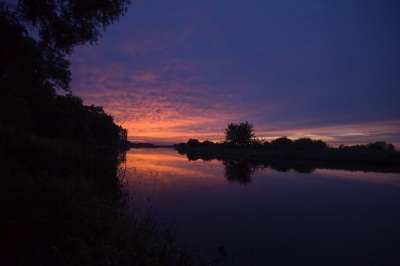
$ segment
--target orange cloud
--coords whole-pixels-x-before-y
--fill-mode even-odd
[[[202,77],[198,74],[193,75],[189,73],[198,73],[192,69],[196,67],[194,63],[183,60],[173,59],[164,63],[160,70],[139,70],[133,69],[121,63],[120,64],[112,63],[108,68],[100,67],[88,67],[82,64],[74,68],[76,78],[75,89],[79,90],[81,95],[85,100],[85,104],[94,104],[103,106],[106,112],[113,115],[115,122],[128,129],[130,138],[149,138],[153,140],[159,138],[158,142],[164,139],[170,141],[185,141],[190,137],[194,138],[214,140],[223,140],[223,131],[227,123],[236,121],[241,117],[245,117],[252,114],[260,112],[260,110],[248,110],[242,101],[241,96],[236,95],[224,89],[217,89],[202,82]],[[264,112],[275,107],[271,105],[266,105],[261,108]],[[188,75],[178,75],[182,70],[188,71]]]

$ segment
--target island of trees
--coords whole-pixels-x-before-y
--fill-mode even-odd
[[[295,165],[303,164],[308,169],[322,168],[356,170],[386,172],[400,172],[400,153],[395,151],[395,146],[384,141],[378,141],[364,145],[357,145],[349,146],[341,145],[337,148],[333,148],[321,140],[315,140],[305,137],[294,140],[289,139],[285,136],[275,139],[269,142],[264,139],[255,136],[253,123],[246,122],[234,123],[229,124],[225,130],[225,140],[221,142],[214,142],[206,140],[201,142],[197,139],[190,139],[185,143],[174,144],[174,148],[182,154],[186,154],[190,160],[201,159],[206,160],[215,159],[223,161],[235,159],[261,163],[265,165],[274,164],[287,165],[283,168],[292,165],[288,168],[296,169]]]

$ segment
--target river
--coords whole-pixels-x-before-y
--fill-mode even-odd
[[[211,260],[217,257],[224,259],[219,265],[400,265],[400,173],[390,173],[352,172],[337,170],[317,169],[308,174],[293,171],[280,172],[268,167],[246,166],[230,162],[191,160],[171,149],[159,148],[157,149],[132,149],[126,153],[126,179],[132,200],[138,214],[149,212],[163,225],[175,228],[180,237],[180,244],[186,246],[200,249],[203,256]]]

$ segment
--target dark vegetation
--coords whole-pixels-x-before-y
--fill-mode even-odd
[[[173,146],[169,145],[158,145],[150,143],[135,143],[131,142],[129,145],[130,148],[170,148]]]
[[[175,238],[168,229],[160,229],[150,217],[136,218],[129,208],[128,195],[123,182],[123,170],[118,167],[121,158],[117,152],[131,147],[127,138],[127,130],[115,124],[112,117],[104,112],[102,107],[84,105],[82,99],[72,94],[69,85],[71,78],[68,60],[64,58],[72,52],[75,45],[96,42],[100,34],[99,26],[105,28],[126,12],[130,0],[104,1],[86,1],[60,0],[39,1],[21,0],[15,5],[0,4],[0,197],[0,265],[118,265],[184,265],[194,263],[189,252],[175,249],[173,245]]]
[[[251,145],[251,140],[254,136],[254,132],[253,134],[254,128],[252,124],[251,124],[246,120],[245,122],[241,122],[237,124],[236,123],[232,123],[228,125],[228,126],[225,130],[226,141],[233,147],[245,147]]]
[[[330,147],[324,142],[320,140],[313,140],[309,138],[300,138],[294,141],[286,137],[281,137],[269,142],[264,139],[255,137],[253,131],[253,126],[246,121],[245,123],[231,124],[225,129],[226,141],[215,143],[207,140],[202,142],[196,139],[191,139],[186,143],[175,144],[174,148],[182,154],[186,154],[189,160],[198,160],[196,159],[209,160],[216,159],[222,161],[227,170],[225,172],[228,180],[242,180],[238,183],[248,183],[252,174],[241,174],[238,173],[253,173],[261,168],[270,167],[278,171],[287,171],[292,170],[303,173],[309,173],[318,168],[339,169],[355,171],[400,172],[400,153],[395,151],[395,147],[391,144],[383,141],[379,141],[365,145],[346,146],[341,145],[337,148]],[[237,173],[234,175],[228,174],[233,172]],[[239,175],[244,178],[236,178]],[[231,170],[235,168],[236,172]]]

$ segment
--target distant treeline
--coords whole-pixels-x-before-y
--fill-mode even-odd
[[[293,141],[285,136],[276,139],[269,142],[262,138],[256,137],[254,133],[254,126],[246,120],[245,122],[233,123],[228,124],[224,132],[225,137],[225,141],[216,143],[206,140],[202,142],[196,139],[190,139],[185,143],[176,144],[173,146],[177,148],[190,147],[209,147],[232,148],[248,148],[270,150],[321,150],[331,148],[323,140],[313,140],[310,138],[304,137]],[[391,143],[387,143],[383,141],[378,141],[367,145],[345,146],[340,144],[339,149],[354,150],[364,150],[387,151],[394,151],[395,147]]]
[[[131,142],[129,145],[130,148],[171,148],[174,146],[170,145],[158,145],[150,143],[137,143]]]
[[[185,143],[174,144],[174,148],[181,154],[187,156],[189,160],[194,160],[201,159],[206,161],[215,159],[223,162],[235,160],[252,164],[261,164],[275,169],[291,169],[301,172],[312,172],[312,170],[317,168],[340,169],[353,171],[400,172],[400,153],[394,150],[394,146],[383,141],[379,141],[365,145],[361,145],[347,146],[341,145],[337,148],[330,147],[324,142],[320,140],[313,140],[309,138],[300,138],[294,141],[291,140],[286,137],[281,137],[270,142],[256,138],[252,139],[249,145],[240,147],[233,146],[227,141],[215,143],[207,140],[202,142],[196,139],[190,139]]]
[[[131,142],[130,145],[131,148],[154,148],[157,146],[151,143],[137,143]]]
[[[262,138],[252,138],[247,146],[241,147],[233,146],[229,141],[215,142],[210,141],[206,140],[201,142],[197,139],[189,139],[186,143],[182,142],[178,144],[172,145],[177,148],[182,147],[205,147],[228,148],[250,148],[254,149],[275,150],[307,150],[330,149],[334,149],[322,140],[313,140],[310,138],[300,138],[293,141],[285,136],[283,136],[269,142]],[[393,144],[382,141],[376,141],[376,142],[365,145],[346,146],[342,144],[337,149],[352,150],[364,150],[387,151],[395,151],[395,147]]]

